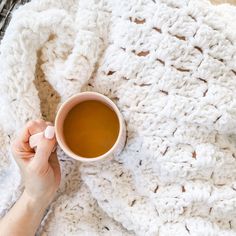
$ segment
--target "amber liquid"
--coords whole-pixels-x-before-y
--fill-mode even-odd
[[[63,130],[65,141],[70,150],[76,154],[83,157],[91,158],[99,156],[105,153],[112,148],[118,137],[119,131],[119,122],[118,118],[116,114],[113,110],[103,103],[98,101],[93,100],[89,100],[80,103],[76,105],[70,110],[65,119],[63,127]]]

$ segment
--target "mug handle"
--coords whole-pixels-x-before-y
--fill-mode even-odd
[[[45,132],[40,132],[35,134],[34,134],[30,136],[29,140],[29,144],[32,149],[36,148],[40,139],[43,137],[44,133]]]

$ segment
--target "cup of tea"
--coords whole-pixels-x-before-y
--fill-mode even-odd
[[[91,162],[104,159],[114,154],[119,154],[122,150],[125,144],[126,136],[126,129],[124,120],[122,114],[112,100],[102,94],[95,92],[82,92],[71,97],[61,105],[57,113],[55,121],[55,133],[58,144],[67,155],[77,160],[84,162]],[[42,133],[31,135],[30,142],[31,147],[36,147],[39,137]]]

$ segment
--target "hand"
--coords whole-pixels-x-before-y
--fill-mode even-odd
[[[37,146],[36,150],[32,149],[29,145],[29,139],[31,135],[44,131],[48,125],[52,125],[50,123],[42,120],[38,120],[34,121],[30,121],[23,129],[20,133],[16,140],[12,144],[12,151],[15,159],[20,168],[25,187],[24,194],[33,200],[33,201],[48,205],[52,200],[59,186],[61,177],[60,168],[56,153],[52,152],[56,143],[55,137],[48,139],[43,136],[40,140]]]
[[[61,176],[59,163],[56,154],[52,152],[56,143],[55,137],[53,136],[42,135],[37,146],[36,151],[29,146],[29,139],[31,135],[44,131],[49,124],[49,123],[42,120],[30,121],[21,132],[17,139],[12,144],[12,149],[14,157],[20,168],[24,183],[25,189],[22,195],[10,210],[0,221],[0,235],[7,235],[30,236],[35,235],[37,229],[48,205],[52,200],[59,186]]]

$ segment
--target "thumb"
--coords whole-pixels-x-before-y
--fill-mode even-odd
[[[54,149],[56,142],[55,136],[54,133],[54,128],[53,126],[49,126],[45,129],[44,134],[45,135],[42,135],[38,142],[37,147],[34,158],[33,158],[32,162],[39,167],[43,167],[48,165],[48,161],[51,154]]]

